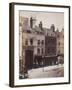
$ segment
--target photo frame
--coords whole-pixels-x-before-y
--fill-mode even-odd
[[[33,86],[53,85],[64,84],[70,84],[70,6],[55,5],[39,4],[20,3],[10,3],[9,6],[9,28],[10,29],[9,32],[9,53],[9,85],[10,87]]]

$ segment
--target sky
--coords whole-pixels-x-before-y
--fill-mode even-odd
[[[55,29],[56,31],[58,27],[59,31],[63,30],[61,29],[64,28],[64,13],[59,12],[61,13],[57,12],[59,13],[55,12],[38,12],[34,11],[36,12],[32,11],[19,11],[19,15],[22,16],[26,17],[30,19],[30,17],[34,17],[36,20],[35,25],[38,25],[41,20],[43,24],[43,27],[50,28],[50,27],[53,23],[55,25]]]

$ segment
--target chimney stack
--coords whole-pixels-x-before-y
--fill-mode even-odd
[[[43,21],[40,21],[39,26],[40,29],[42,30],[43,27],[42,22]]]
[[[31,16],[30,21],[30,27],[33,28],[33,18]]]
[[[51,26],[51,30],[54,32],[55,31],[55,27],[53,23]]]

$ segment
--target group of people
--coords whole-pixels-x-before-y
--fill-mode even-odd
[[[44,57],[42,56],[35,56],[34,59],[34,65],[37,66],[43,66],[44,64]]]

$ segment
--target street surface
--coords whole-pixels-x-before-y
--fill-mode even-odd
[[[30,79],[35,78],[47,78],[52,77],[50,78],[55,77],[63,77],[64,75],[64,65],[53,65],[55,66],[50,66],[38,68],[29,70],[28,73],[28,78],[32,78]]]

